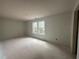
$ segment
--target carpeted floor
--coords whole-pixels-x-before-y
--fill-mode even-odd
[[[43,41],[41,41],[37,39],[28,37],[29,38],[19,38],[8,40],[4,41],[6,42],[1,42],[0,45],[0,52],[1,50],[0,55],[0,59],[73,59],[72,55],[68,52],[65,51],[65,49],[62,49],[56,46]]]

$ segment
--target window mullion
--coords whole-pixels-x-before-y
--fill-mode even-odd
[[[37,32],[39,35],[39,22],[37,20]]]

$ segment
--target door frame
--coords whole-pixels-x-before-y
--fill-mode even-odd
[[[76,58],[77,54],[77,50],[78,38],[78,22],[79,16],[78,18],[79,12],[79,5],[78,5],[74,12],[74,16],[73,27],[73,33],[72,46],[72,54],[76,55],[75,56]]]

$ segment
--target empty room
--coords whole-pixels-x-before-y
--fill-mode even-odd
[[[0,0],[0,59],[79,59],[79,20],[78,22],[79,16],[79,0]]]

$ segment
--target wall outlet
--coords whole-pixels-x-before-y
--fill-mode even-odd
[[[57,37],[56,40],[58,40]]]

